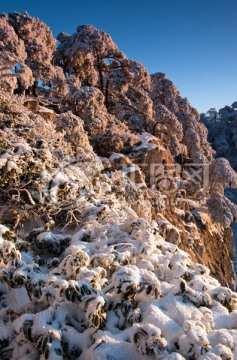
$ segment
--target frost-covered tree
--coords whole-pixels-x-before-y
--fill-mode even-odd
[[[27,54],[26,63],[31,69],[36,80],[40,79],[45,81],[49,81],[50,73],[52,66],[52,55],[56,47],[56,41],[53,36],[51,31],[48,26],[38,19],[30,16],[26,13],[22,14],[18,13],[11,13],[8,18],[8,22],[14,29],[19,39],[23,41],[25,46],[25,50]]]
[[[12,13],[8,15],[2,13],[0,18],[1,24],[1,30],[0,39],[2,56],[1,57],[1,76],[2,82],[4,79],[13,82],[12,88],[16,88],[19,94],[31,87],[35,96],[36,94],[38,80],[42,80],[43,84],[53,88],[58,93],[64,94],[66,90],[65,77],[60,67],[55,67],[52,62],[52,57],[56,47],[56,41],[53,36],[51,30],[41,21],[37,18],[32,17],[27,14]]]
[[[24,43],[22,39],[16,34],[13,27],[9,24],[9,20],[8,15],[4,14],[0,14],[0,49],[1,53],[0,62],[0,83],[2,88],[11,92],[18,86],[20,93],[26,89],[33,84],[33,78],[32,73],[30,69],[25,63],[27,56]]]
[[[121,52],[108,34],[89,25],[78,26],[77,32],[70,36],[64,33],[59,34],[57,38],[60,42],[54,57],[55,64],[62,67],[65,75],[71,77],[72,75],[78,79],[82,86],[91,86],[99,88],[103,95],[105,104],[108,110],[122,121],[126,122],[138,130],[144,128],[146,121],[152,117],[152,104],[147,92],[149,89],[150,79],[147,70],[138,62],[127,59],[125,55]]]
[[[78,26],[76,33],[70,36],[64,33],[60,33],[57,38],[60,43],[54,57],[55,63],[63,68],[64,73],[68,76],[73,75],[79,78],[83,85],[88,86],[86,85],[93,86],[98,85],[103,94],[106,87],[106,81],[105,76],[109,69],[109,63],[115,59],[121,60],[124,56],[118,49],[109,35],[102,31],[97,29],[90,25],[85,25],[83,26]]]

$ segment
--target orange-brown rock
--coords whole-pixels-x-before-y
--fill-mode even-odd
[[[165,192],[169,192],[169,198],[174,197],[176,192],[176,188],[173,181],[176,175],[175,173],[176,169],[173,158],[169,149],[165,147],[159,139],[147,133],[144,133],[140,136],[141,144],[133,147],[131,154],[131,158],[134,163],[138,164],[141,169],[145,174],[146,182],[149,186],[154,186],[158,189],[160,189]]]
[[[56,113],[54,111],[44,107],[40,106],[38,112],[37,110],[37,114],[39,114],[44,120],[52,122],[54,121],[56,117]]]
[[[33,112],[37,112],[39,109],[39,100],[37,99],[31,98],[33,99],[26,99],[24,102],[24,106],[29,110]]]

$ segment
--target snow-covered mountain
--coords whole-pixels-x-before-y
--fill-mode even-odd
[[[214,108],[212,108],[205,114],[201,114],[201,120],[205,125],[208,129],[208,139],[212,146],[216,152],[216,157],[224,157],[228,159],[235,170],[237,170],[236,147],[237,149],[237,100],[230,106],[226,106],[218,111]]]
[[[73,35],[62,33],[58,36],[58,47],[49,28],[38,19],[25,14],[0,15],[0,145],[1,149],[0,158],[0,281],[0,359],[35,359],[126,360],[145,359],[237,359],[237,295],[233,290],[235,283],[233,268],[233,241],[231,225],[236,215],[236,207],[224,194],[224,188],[236,188],[237,176],[225,158],[214,159],[212,149],[207,139],[207,129],[199,120],[199,114],[180,94],[171,81],[162,73],[150,75],[139,62],[129,59],[121,52],[108,34],[89,25],[79,26]]]

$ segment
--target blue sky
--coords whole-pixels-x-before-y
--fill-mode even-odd
[[[182,96],[188,98],[192,105],[201,112],[206,111],[211,107],[220,108],[237,100],[237,0],[115,0],[41,0],[37,1],[31,0],[0,0],[0,12],[27,11],[30,15],[38,17],[49,25],[55,36],[62,31],[69,33],[73,33],[78,25],[91,24],[109,33],[122,51],[126,53],[128,57],[139,61],[148,68],[150,73],[163,72],[173,81],[180,91]]]

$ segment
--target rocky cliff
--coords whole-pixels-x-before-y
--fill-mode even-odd
[[[49,28],[38,19],[23,14],[0,15],[0,49],[3,55],[0,61],[0,175],[0,236],[1,321],[0,354],[3,359],[149,359],[231,359],[236,357],[236,294],[229,289],[234,288],[232,223],[236,215],[236,207],[224,195],[225,187],[237,187],[237,176],[225,158],[214,159],[212,149],[207,139],[207,129],[199,120],[199,114],[180,94],[171,81],[162,73],[150,75],[139,62],[129,59],[121,52],[108,34],[89,25],[79,26],[74,34],[59,33],[57,46]]]

